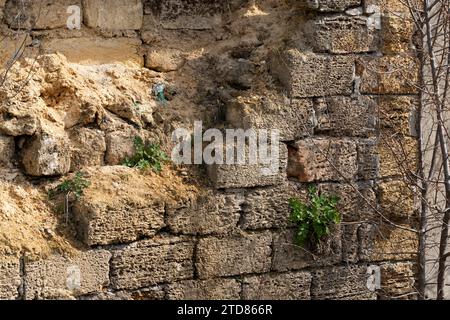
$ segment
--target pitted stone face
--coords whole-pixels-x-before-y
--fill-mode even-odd
[[[306,0],[294,1],[300,4],[300,5],[313,10],[317,10],[323,12],[340,12],[351,7],[357,6],[361,4],[361,0]]]

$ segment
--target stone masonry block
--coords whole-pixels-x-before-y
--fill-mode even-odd
[[[333,267],[322,269],[312,272],[312,276],[311,295],[313,299],[319,299],[358,300],[376,300],[376,293],[369,290],[367,286],[368,276],[366,266],[346,266],[344,267]]]
[[[291,225],[289,218],[290,214],[289,199],[293,197],[301,198],[306,200],[306,191],[300,189],[292,183],[284,183],[279,186],[268,188],[260,188],[253,190],[246,194],[243,209],[242,227],[245,229],[281,228]]]
[[[142,28],[143,18],[143,5],[141,0],[83,0],[84,20],[87,26],[94,28],[98,28],[112,30],[122,30],[129,29],[136,30]]]
[[[335,16],[320,16],[308,22],[306,28],[308,37],[308,41],[317,52],[327,52],[337,54],[353,53],[372,52],[377,50],[380,43],[378,31],[368,27],[367,17],[359,16],[333,15]]]
[[[147,0],[145,6],[146,14],[152,14],[158,16],[164,29],[170,29],[209,30],[222,21],[221,16],[225,7],[223,1],[211,0],[192,0],[188,1],[168,0],[164,1],[156,0]]]
[[[62,133],[44,132],[34,136],[27,142],[22,150],[22,163],[27,174],[34,176],[47,176],[62,175],[68,173],[70,169],[70,145],[66,136]]]
[[[151,180],[146,180],[144,176],[137,178],[132,178],[132,168],[114,167],[93,168],[85,171],[91,184],[82,197],[76,201],[73,207],[73,221],[77,231],[79,239],[89,246],[131,242],[145,236],[154,236],[164,225],[165,202],[156,195]],[[105,193],[111,195],[105,197]]]
[[[310,53],[303,53],[295,49],[291,49],[281,54],[275,54],[271,67],[272,72],[276,75],[287,90],[289,95],[294,98],[302,98],[341,95],[350,95],[353,90],[354,66],[354,58],[351,56],[336,56],[318,55]]]
[[[45,260],[25,263],[25,298],[30,300],[37,299],[65,299],[97,292],[109,285],[109,260],[111,255],[108,251],[102,250],[95,250],[82,253],[72,258],[68,258],[61,256],[53,256]]]
[[[88,128],[77,128],[76,130],[72,130],[70,136],[69,134],[71,153],[71,170],[72,172],[80,170],[85,167],[94,166],[100,166],[104,164],[104,160],[106,149],[106,144],[104,134],[102,131]]]
[[[383,224],[378,227],[376,225],[366,224],[358,230],[359,248],[360,259],[364,261],[385,261],[389,260],[393,261],[412,260],[417,259],[418,249],[418,235],[410,230],[406,230],[411,226],[406,225],[400,226],[406,229],[398,228],[394,226]]]
[[[190,234],[194,235],[199,234],[203,235],[208,234],[226,234],[234,230],[239,222],[241,209],[244,199],[242,195],[234,193],[217,193],[210,192],[202,194],[196,198],[175,206],[169,205],[167,209],[167,224],[174,233],[179,234]]]
[[[14,139],[13,137],[0,135],[0,167],[9,167],[11,166],[11,162],[15,151],[15,146]]]
[[[20,268],[20,264],[19,259],[1,257],[3,258],[0,261],[0,300],[15,300],[18,296],[18,289],[21,283]]]
[[[274,236],[273,253],[273,259],[272,270],[280,272],[294,270],[300,270],[312,266],[322,266],[331,265],[340,262],[342,254],[341,235],[341,229],[339,225],[331,227],[331,235],[328,237],[322,240],[320,244],[308,245],[301,247],[295,244],[295,229],[289,229],[285,231],[276,233]]]
[[[311,275],[306,272],[293,272],[295,273],[271,274],[267,274],[248,277],[244,278],[242,295],[244,300],[309,300],[310,298]]]
[[[190,280],[173,283],[167,286],[167,298],[170,300],[239,300],[240,298],[241,285],[236,279],[212,279],[210,280]]]
[[[375,101],[369,97],[361,96],[354,98],[340,96],[339,97],[318,98],[316,102],[315,107],[318,123],[317,128],[314,130],[318,133],[325,133],[334,136],[342,136],[365,137],[375,135],[377,123],[377,118],[376,114],[377,106]]]
[[[361,58],[357,64],[357,74],[361,79],[361,83],[360,92],[366,94],[413,94],[417,93],[417,87],[419,72],[419,63],[415,58],[405,55],[398,55],[394,56],[372,57]]]
[[[251,273],[261,273],[270,271],[271,257],[270,259],[271,252],[272,236],[270,232],[264,232],[262,233],[254,233],[244,234],[227,238],[217,238],[215,237],[200,239],[197,247],[196,264],[198,275],[201,279],[211,278],[217,276],[229,276],[246,274]]]
[[[229,188],[244,188],[262,186],[268,186],[280,184],[286,180],[287,152],[287,148],[285,144],[279,142],[278,151],[278,157],[272,157],[271,148],[272,150],[272,145],[268,144],[267,149],[271,164],[249,164],[248,157],[247,158],[247,164],[234,164],[230,165],[226,164],[217,164],[209,165],[207,168],[208,175],[216,189]]]
[[[380,125],[383,131],[401,134],[400,135],[418,137],[417,119],[418,115],[417,112],[419,104],[418,96],[380,96],[378,99],[378,111],[380,119]]]
[[[380,156],[378,152],[378,142],[376,138],[372,138],[368,139],[362,139],[357,142],[358,162],[358,179],[368,180],[378,178],[380,175]]]
[[[67,28],[67,21],[71,15],[67,11],[68,7],[74,5],[81,7],[81,0],[54,0],[32,1],[11,0],[6,2],[5,11],[5,15],[6,23],[12,28],[17,28],[26,29],[30,28],[36,30],[46,29]]]
[[[288,176],[295,178],[302,182],[325,181],[339,181],[352,180],[356,175],[358,170],[357,161],[357,150],[355,142],[348,139],[340,139],[332,138],[328,139],[322,138],[309,138],[296,142],[293,146],[289,148]]]
[[[393,54],[407,52],[411,50],[413,46],[412,47],[413,34],[415,30],[415,26],[413,21],[408,14],[399,15],[397,14],[388,14],[382,16],[382,34],[383,42],[382,49],[383,53],[388,54]]]
[[[190,279],[194,276],[193,261],[194,247],[194,243],[185,238],[175,237],[176,238],[161,237],[134,243],[113,251],[113,256],[111,260],[111,281],[113,289],[136,289],[155,285],[161,283]]]
[[[419,157],[418,140],[411,137],[405,137],[398,135],[391,135],[388,131],[384,136],[383,134],[377,146],[377,150],[380,160],[380,177],[389,177],[398,176],[404,174],[408,174],[411,172],[417,172]]]
[[[380,202],[380,206],[383,213],[391,221],[407,223],[409,220],[410,224],[414,218],[415,208],[414,202],[416,193],[412,186],[408,185],[406,182],[399,180],[393,180],[380,183],[377,188],[378,190]]]
[[[415,286],[416,272],[414,263],[410,262],[401,262],[399,263],[384,263],[380,266],[381,276],[381,290],[378,291],[379,298],[384,300],[401,299],[416,299],[418,294]]]
[[[247,98],[239,97],[230,102],[227,106],[226,117],[228,122],[234,127],[246,130],[251,129],[275,129],[280,131],[281,140],[285,141],[294,140],[307,136],[312,135],[315,121],[312,100],[306,99],[296,99],[291,102],[284,99],[273,100],[265,97],[253,97]]]
[[[290,0],[298,5],[302,6],[309,9],[325,12],[339,12],[343,11],[348,8],[355,6],[361,5],[361,0],[304,0]]]

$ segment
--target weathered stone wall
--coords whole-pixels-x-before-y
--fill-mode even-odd
[[[215,165],[206,169],[212,186],[203,185],[201,194],[181,201],[167,198],[171,186],[161,188],[146,176],[138,178],[133,170],[115,166],[132,150],[132,136],[147,133],[159,121],[153,104],[153,120],[110,102],[107,93],[120,87],[119,80],[102,92],[92,73],[76,95],[67,92],[67,83],[48,87],[48,93],[34,100],[49,105],[55,96],[78,99],[80,112],[69,111],[62,129],[47,131],[41,119],[18,108],[2,109],[3,122],[0,126],[0,164],[19,168],[29,176],[42,177],[66,174],[83,169],[88,171],[93,186],[72,207],[71,220],[82,249],[71,255],[57,254],[38,260],[12,254],[0,262],[0,298],[9,299],[75,298],[80,299],[372,299],[415,298],[418,236],[409,230],[417,224],[413,194],[404,181],[404,173],[417,165],[417,131],[415,127],[417,64],[414,56],[413,29],[401,1],[388,0],[388,5],[381,0],[257,1],[253,4],[245,1],[224,1],[129,0],[46,0],[41,15],[31,0],[20,23],[33,29],[26,55],[60,52],[73,64],[95,65],[119,62],[149,68],[153,73],[136,73],[129,77],[136,79],[174,73],[173,84],[178,76],[202,73],[214,87],[203,91],[219,92],[223,117],[218,117],[214,123],[229,128],[279,128],[283,140],[279,173],[269,178],[261,174],[261,167]],[[319,248],[299,248],[293,244],[295,229],[289,220],[288,199],[294,196],[304,199],[309,182],[314,183],[322,190],[341,197],[339,208],[344,220]],[[3,15],[2,33],[17,27],[17,0],[0,1],[0,11]],[[65,30],[68,5],[78,5],[83,10],[82,30]],[[214,65],[201,65],[202,46],[209,42],[224,49],[224,55],[216,56],[211,50],[207,59],[219,61]],[[368,289],[368,266],[380,267],[381,287],[374,291]],[[183,41],[194,43],[201,37],[205,37],[189,57]],[[246,24],[255,24],[260,33],[256,36],[246,34]],[[16,48],[1,45],[0,61]],[[253,84],[258,76],[271,85],[263,89]],[[60,78],[62,73],[52,71],[51,64],[43,63],[46,72]],[[105,107],[106,122],[95,122]],[[127,102],[126,93],[116,95],[124,106]],[[289,21],[275,14],[283,9]],[[201,96],[203,83],[199,82],[195,90]],[[265,18],[280,26],[267,27]],[[230,42],[233,36],[240,39],[237,45]],[[195,93],[188,97],[197,104]],[[228,94],[219,91],[232,86]],[[230,23],[234,16],[243,21]],[[89,90],[101,93],[92,97]],[[95,189],[105,191],[100,197]],[[134,94],[130,87],[123,92]]]

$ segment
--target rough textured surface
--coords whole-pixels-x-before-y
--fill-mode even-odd
[[[301,138],[312,134],[315,120],[312,101],[308,99],[296,99],[291,101],[284,99],[273,100],[262,96],[259,100],[254,97],[247,98],[239,97],[239,99],[232,100],[227,106],[226,117],[227,121],[234,127],[246,130],[251,129],[276,129],[280,131],[280,136],[283,141],[287,141]]]
[[[214,185],[217,189],[230,188],[244,188],[260,186],[270,186],[280,184],[286,180],[286,175],[285,170],[287,163],[287,148],[285,144],[281,143],[279,145],[279,149],[275,148],[278,152],[278,157],[271,154],[272,146],[269,144],[267,148],[269,164],[249,164],[248,157],[247,158],[247,164],[240,165],[238,164],[231,165],[223,164],[217,164],[209,165],[207,169],[209,177]]]
[[[101,166],[104,164],[104,160],[106,149],[106,144],[104,134],[102,131],[93,129],[81,128],[72,132],[69,137],[71,150],[71,172],[83,169],[84,167],[97,166]]]
[[[372,58],[363,58],[358,62],[357,73],[361,78],[361,93],[370,94],[413,94],[417,93],[416,83],[418,82],[418,64],[414,57],[400,55],[393,56],[388,56]]]
[[[28,1],[12,0],[6,2],[5,12],[5,16],[7,24],[14,28],[48,29],[53,29],[65,27],[70,14],[67,13],[67,8],[72,5],[81,6],[81,0],[61,0],[57,1],[49,0],[40,1],[37,3],[33,1]]]
[[[362,16],[351,17],[344,15],[338,15],[336,16],[320,16],[314,20],[310,21],[307,26],[309,41],[314,49],[319,52],[328,52],[337,54],[371,52],[376,51],[379,45],[380,39],[377,30],[369,29],[369,25],[366,17]]]
[[[0,299],[5,300],[12,300],[17,298],[19,294],[18,289],[21,283],[20,272],[20,264],[19,259],[9,258],[3,257],[0,263]]]
[[[275,300],[279,299],[286,300],[306,300],[310,299],[311,274],[305,272],[300,272],[296,273],[272,274],[248,277],[244,278],[242,295],[244,300]]]
[[[353,87],[353,76],[354,70],[353,58],[350,56],[339,56],[317,55],[309,53],[305,53],[291,49],[282,54],[275,54],[275,58],[272,64],[273,71],[285,87],[291,97],[300,98],[315,97],[329,95],[347,95],[351,94]]]
[[[215,237],[200,239],[197,248],[196,267],[199,277],[203,279],[218,276],[228,276],[252,273],[261,273],[269,271],[270,267],[270,261],[272,236],[269,231],[261,233],[242,234],[241,236],[234,236],[230,238],[215,238]]]
[[[225,234],[229,233],[235,229],[239,221],[241,208],[244,200],[243,196],[239,194],[208,193],[188,201],[180,205],[169,206],[167,212],[167,224],[172,231],[177,234],[198,234],[202,235],[209,234]]]
[[[408,230],[410,227],[406,225],[400,227],[406,228],[404,229],[397,228],[390,226],[382,225],[380,228],[370,225],[360,230],[360,258],[365,261],[393,261],[414,260],[417,258],[418,238],[417,234]]]
[[[300,270],[312,266],[331,265],[337,263],[341,260],[342,253],[341,234],[340,226],[332,228],[330,236],[325,239],[319,244],[302,247],[295,245],[295,230],[287,230],[274,235],[273,254],[273,258],[272,269],[280,272],[292,270]]]
[[[213,279],[211,280],[190,280],[178,282],[168,285],[167,292],[167,298],[173,300],[238,300],[240,297],[241,285],[234,279]]]
[[[77,228],[79,238],[87,245],[102,245],[114,243],[127,243],[146,236],[153,236],[165,225],[164,216],[166,204],[175,202],[184,198],[177,198],[177,194],[173,194],[173,190],[178,190],[180,195],[187,197],[193,192],[188,186],[184,186],[180,181],[167,172],[165,177],[152,173],[141,175],[137,170],[124,167],[110,167],[94,168],[86,170],[87,178],[91,182],[89,189],[84,192],[84,196],[75,203],[73,210],[73,219]]]
[[[377,104],[372,99],[364,96],[360,96],[356,98],[344,97],[337,97],[321,98],[316,100],[315,109],[318,122],[316,132],[328,134],[332,136],[342,136],[365,137],[372,135],[376,132],[377,122],[377,114],[376,116]]]
[[[245,200],[243,206],[243,210],[242,227],[246,229],[278,228],[282,228],[290,225],[289,218],[289,198],[300,195],[302,191],[297,191],[294,185],[290,183],[284,183],[279,186],[256,189],[250,192],[245,196]]]
[[[70,150],[67,137],[62,134],[55,134],[42,132],[27,143],[22,152],[22,162],[27,174],[35,176],[51,176],[65,174],[69,172],[70,168]]]
[[[332,1],[326,0],[303,0],[299,1],[295,1],[300,5],[310,9],[326,12],[343,11],[348,8],[354,6],[361,4],[361,0],[330,0]]]
[[[109,300],[200,299],[393,299],[416,298],[418,240],[416,233],[406,229],[417,228],[417,199],[401,182],[417,169],[418,121],[417,73],[412,23],[401,0],[257,0],[141,0],[73,0],[26,1],[24,15],[16,16],[20,0],[0,0],[0,33],[3,39],[0,51],[0,69],[21,47],[21,34],[9,27],[31,27],[31,34],[23,43],[24,55],[10,69],[0,94],[0,255],[15,258],[0,264],[0,298]],[[175,142],[170,138],[175,129],[185,128],[189,137],[195,121],[203,121],[203,129],[278,129],[282,140],[279,163],[269,172],[266,165],[208,165],[207,172],[203,166],[166,164],[160,174],[123,167],[123,159],[135,154],[134,139],[139,136],[170,154]],[[339,196],[338,210],[342,215],[342,224],[331,228],[331,235],[318,244],[309,241],[304,247],[294,245],[295,225],[289,221],[289,199],[294,196],[307,204],[307,188],[313,183],[321,193]],[[63,214],[63,193],[49,201],[46,193],[81,170],[91,183],[79,200],[70,195],[67,215]],[[82,29],[67,30],[68,4],[81,5]],[[375,292],[367,291],[368,265],[381,267],[381,288]],[[388,218],[405,229],[391,227],[382,217]],[[98,246],[108,251],[96,259]],[[71,263],[82,259],[80,271]],[[37,18],[41,1],[44,9]]]
[[[318,270],[312,273],[311,295],[313,299],[330,299],[355,300],[365,299],[374,300],[376,299],[376,293],[368,290],[367,285],[368,276],[367,273],[367,267],[363,266],[352,266],[348,267],[334,267]]]
[[[357,151],[355,143],[348,139],[335,139],[310,138],[298,141],[293,147],[289,148],[288,176],[297,178],[300,182],[329,181],[344,181],[347,179],[353,179],[357,173]],[[330,161],[334,165],[330,166]]]
[[[143,13],[143,6],[142,1],[138,0],[125,1],[117,0],[83,0],[84,20],[87,26],[95,28],[110,29],[139,29],[142,27]]]
[[[414,264],[410,262],[406,262],[404,263],[388,263],[380,265],[381,277],[381,284],[382,290],[380,290],[379,295],[381,299],[416,299],[417,295],[415,287],[415,275]]]
[[[89,251],[72,258],[67,258],[60,256],[52,256],[46,260],[35,262],[25,262],[26,275],[25,280],[25,298],[30,300],[47,298],[51,299],[59,298],[66,299],[85,294],[94,293],[109,285],[109,260],[111,255],[108,251],[102,250],[96,251]]]
[[[11,161],[15,151],[15,145],[14,140],[12,137],[8,136],[4,136],[0,135],[0,166],[10,166]]]
[[[145,241],[139,242],[128,245],[123,248],[114,250],[111,262],[111,281],[114,289],[136,289],[161,283],[192,278],[194,273],[193,264],[194,243],[184,238],[164,238],[166,237]]]

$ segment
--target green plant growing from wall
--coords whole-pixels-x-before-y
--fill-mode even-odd
[[[59,195],[64,195],[64,202],[63,207],[64,213],[66,217],[66,223],[69,215],[69,205],[70,197],[74,196],[77,200],[80,199],[83,194],[84,190],[90,186],[91,182],[85,178],[85,174],[83,172],[77,171],[72,179],[67,179],[57,186],[49,191],[48,195],[51,201],[53,199]]]
[[[134,168],[138,168],[142,170],[145,170],[150,168],[154,171],[159,173],[162,169],[165,162],[169,161],[167,154],[161,150],[159,145],[150,143],[151,144],[147,144],[139,137],[135,137],[134,140],[135,154],[130,158],[125,159],[122,164],[129,167]]]
[[[308,187],[309,204],[306,204],[296,198],[291,198],[289,202],[291,210],[291,220],[298,226],[295,237],[295,243],[300,246],[303,246],[308,243],[318,243],[325,237],[330,235],[330,227],[334,224],[339,224],[341,221],[341,216],[336,207],[339,201],[339,198],[322,193],[319,193],[316,187],[312,186]]]

